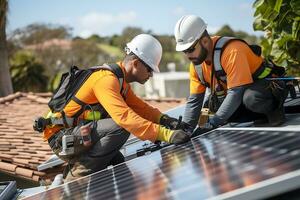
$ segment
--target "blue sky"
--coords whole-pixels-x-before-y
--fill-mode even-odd
[[[188,14],[194,14],[203,18],[208,25],[208,32],[213,33],[225,24],[229,24],[234,30],[240,30],[245,31],[251,34],[261,35],[261,32],[254,32],[252,25],[254,19],[253,15],[254,11],[252,7],[254,0],[146,0],[122,0],[107,1],[101,0],[9,0],[9,10],[7,31],[10,32],[17,28],[24,27],[32,23],[49,23],[67,25],[73,29],[73,36],[78,35],[84,37],[94,34],[98,34],[102,36],[106,36],[114,34],[120,34],[124,27],[131,26],[139,27],[145,30],[150,30],[157,34],[172,34],[177,20],[183,15]]]

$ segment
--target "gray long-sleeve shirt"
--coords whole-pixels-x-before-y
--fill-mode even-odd
[[[215,115],[209,119],[210,123],[215,126],[223,125],[237,109],[240,105],[242,102],[244,92],[246,88],[246,86],[238,86],[240,87],[235,87],[228,90],[225,98],[223,102]],[[198,121],[200,116],[200,112],[203,104],[204,94],[205,93],[201,93],[199,94],[191,94],[188,99],[185,109],[185,111],[183,121],[184,121],[194,127],[196,127]]]

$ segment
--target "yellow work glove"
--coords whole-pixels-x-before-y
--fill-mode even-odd
[[[169,142],[167,143],[181,144],[189,141],[190,139],[190,137],[185,131],[181,130],[171,130],[166,128],[162,126],[159,126],[159,132],[157,138],[157,140],[162,141]]]

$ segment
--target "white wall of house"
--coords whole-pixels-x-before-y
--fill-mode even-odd
[[[154,73],[152,78],[151,78],[143,85],[136,83],[132,84],[132,87],[136,94],[140,96],[144,96],[148,98],[170,97],[177,98],[184,98],[188,97],[189,93],[189,76],[188,72],[163,72],[161,73]]]

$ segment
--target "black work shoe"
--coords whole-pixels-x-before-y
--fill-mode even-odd
[[[267,116],[270,126],[278,126],[284,123],[285,121],[285,115],[283,106],[267,114]]]

